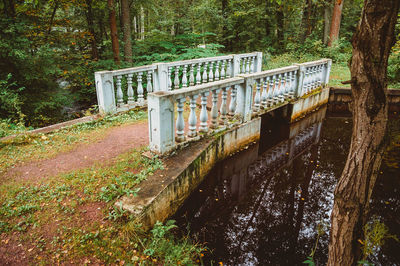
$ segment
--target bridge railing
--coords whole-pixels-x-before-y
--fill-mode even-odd
[[[325,86],[329,79],[331,59],[325,59],[256,73],[240,74],[234,77],[170,91],[160,91],[148,94],[148,113],[150,150],[163,154],[174,150],[180,143],[192,140],[216,130],[222,130],[237,124],[251,120],[253,114],[268,110],[305,96]]]
[[[262,65],[262,53],[260,52],[242,54],[221,56],[163,63],[159,63],[143,66],[110,71],[101,71],[95,73],[95,79],[98,104],[101,113],[112,113],[129,109],[139,105],[142,106],[146,104],[146,94],[159,91],[169,91],[230,78],[242,74],[260,72]]]

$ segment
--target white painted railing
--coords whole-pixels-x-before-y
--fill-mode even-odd
[[[238,123],[243,123],[252,119],[252,114],[266,111],[289,102],[313,92],[317,89],[324,87],[328,83],[331,64],[330,58],[271,70],[246,74],[239,74],[235,77],[227,78],[202,84],[169,91],[161,91],[148,94],[148,112],[150,149],[161,154],[172,151],[178,144],[215,130],[221,130]],[[187,116],[187,124],[184,120]],[[185,107],[187,101],[189,105]]]
[[[262,65],[262,52],[255,52],[246,54],[230,55],[164,63],[158,63],[150,65],[111,71],[101,71],[95,73],[95,78],[98,103],[99,109],[101,113],[112,113],[129,109],[139,105],[142,106],[147,102],[145,100],[148,93],[160,91],[169,91],[207,83],[231,78],[241,74],[260,72]]]

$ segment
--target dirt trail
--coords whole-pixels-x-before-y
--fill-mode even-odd
[[[15,180],[39,180],[43,178],[75,170],[89,167],[95,163],[107,164],[115,157],[131,149],[143,146],[148,145],[148,128],[147,121],[129,125],[124,125],[110,129],[104,138],[94,143],[78,145],[74,150],[56,155],[55,157],[38,161],[26,162],[11,169],[6,172],[3,178],[7,179],[12,178]]]

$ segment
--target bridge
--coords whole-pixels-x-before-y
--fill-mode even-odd
[[[150,227],[157,221],[163,221],[173,214],[190,194],[199,184],[216,163],[245,148],[251,143],[259,140],[262,129],[262,118],[266,115],[280,115],[292,123],[328,102],[329,94],[328,82],[332,62],[329,58],[270,70],[262,71],[262,52],[239,54],[155,64],[111,71],[95,72],[98,105],[101,113],[114,113],[137,107],[147,107],[148,115],[149,147],[152,154],[167,156],[164,160],[168,169],[164,174],[150,176],[139,185],[140,190],[137,197],[125,196],[115,204],[135,214],[143,225]],[[292,141],[292,147],[284,146],[274,152],[279,159],[279,154],[297,154],[296,148],[314,135],[305,131]]]

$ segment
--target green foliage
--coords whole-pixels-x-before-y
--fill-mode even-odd
[[[314,266],[315,265],[314,258],[315,253],[317,249],[320,237],[326,233],[327,229],[327,225],[324,221],[320,221],[317,225],[317,237],[314,248],[312,250],[310,254],[307,258],[307,260],[303,261],[303,264],[306,264],[310,266]]]

